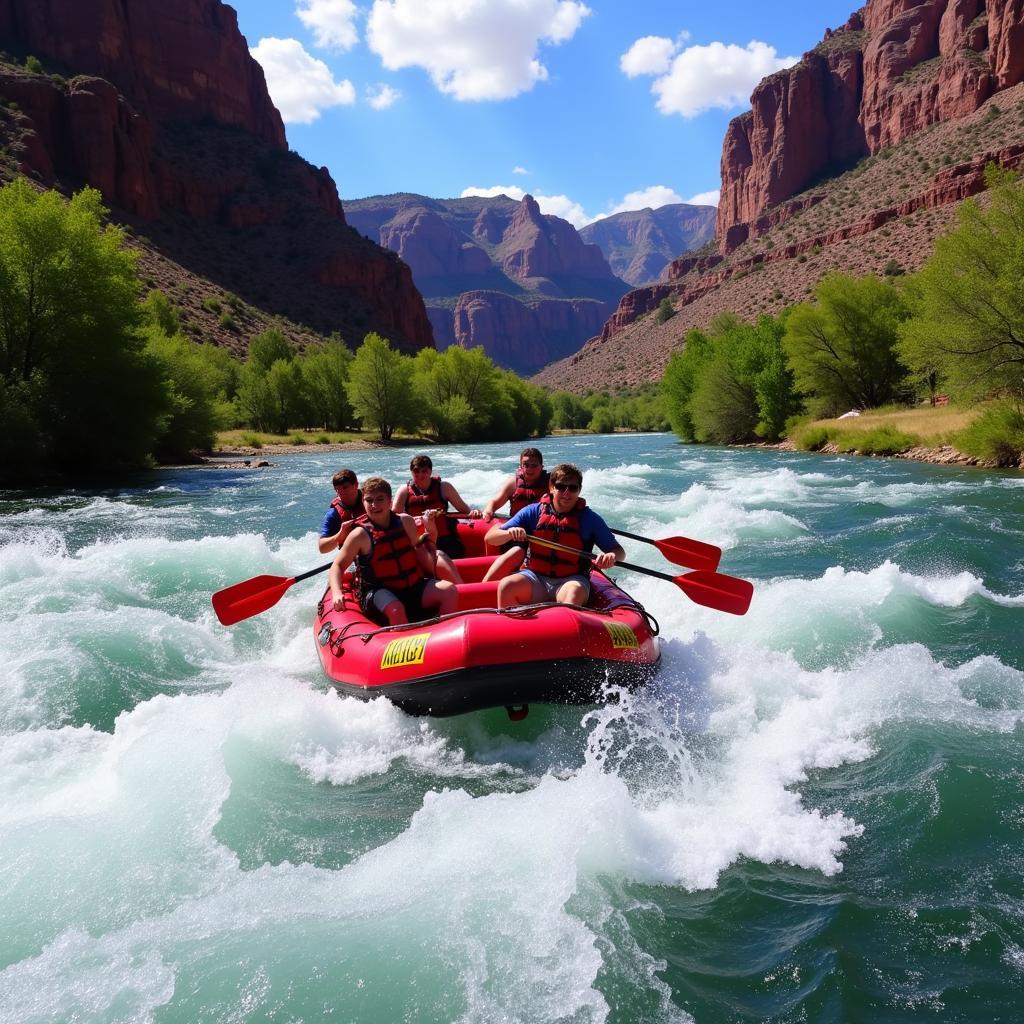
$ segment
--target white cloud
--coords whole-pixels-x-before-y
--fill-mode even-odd
[[[720,188],[699,193],[683,201],[691,205],[718,206],[720,201]]]
[[[647,36],[638,39],[620,59],[619,67],[630,78],[647,74],[663,74],[669,70],[672,58],[676,50],[676,43],[667,37]]]
[[[256,61],[263,67],[269,92],[285,123],[309,124],[317,120],[323,110],[333,106],[354,104],[355,92],[352,83],[346,80],[335,82],[327,65],[311,56],[296,39],[262,38],[250,52]]]
[[[569,221],[578,229],[591,222],[592,218],[588,217],[581,205],[564,195],[548,196],[537,194],[533,196],[541,212],[546,215],[553,215]],[[487,187],[468,187],[461,192],[462,198],[474,196],[491,198],[501,195],[505,195],[519,202],[528,193],[519,186],[509,185],[498,185]]]
[[[640,210],[646,208],[656,209],[666,205],[683,203],[685,201],[672,189],[663,185],[654,185],[627,194],[620,203],[611,208],[604,216],[624,212]]]
[[[746,105],[754,88],[763,78],[798,62],[798,56],[779,57],[774,48],[755,39],[745,47],[718,42],[681,49],[669,62],[664,49],[665,40],[660,37],[645,37],[636,41],[620,60],[620,68],[631,77],[641,74],[658,75],[650,90],[657,98],[659,112],[691,118],[713,107],[728,110]],[[678,50],[678,41],[672,48]]]
[[[518,175],[528,175],[530,172],[524,167],[520,165],[517,165],[513,168],[512,173]]]
[[[315,46],[344,51],[350,50],[358,41],[355,20],[358,12],[355,3],[350,0],[300,0],[296,9],[296,15],[313,34]]]
[[[367,43],[390,71],[418,65],[426,70],[437,89],[459,100],[495,100],[511,98],[532,88],[536,82],[545,80],[549,74],[537,54],[542,43],[555,45],[570,40],[591,10],[577,0],[391,0],[375,0],[367,23]]]
[[[375,86],[367,86],[365,92],[368,104],[374,109],[379,110],[388,109],[402,96],[400,91],[385,83],[380,83]]]

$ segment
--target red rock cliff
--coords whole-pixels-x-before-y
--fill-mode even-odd
[[[153,119],[180,118],[191,120],[205,115],[222,124],[238,126],[278,148],[286,148],[284,125],[267,92],[263,71],[250,55],[233,9],[217,0],[174,0],[168,3],[115,0],[0,0],[0,37],[16,40],[29,52],[64,65],[71,72],[99,76],[110,81]]]
[[[1024,0],[869,0],[868,4],[793,67],[761,81],[751,97],[751,111],[733,120],[726,134],[721,164],[722,184],[717,230],[721,251],[726,254],[758,231],[761,214],[801,191],[827,172],[895,144],[933,123],[959,118],[978,109],[993,93],[1024,81]]]
[[[44,183],[76,188],[84,183],[97,187],[113,210],[154,223],[152,234],[180,213],[203,226],[162,236],[170,257],[186,266],[202,266],[207,277],[244,296],[254,275],[240,272],[229,281],[217,276],[219,266],[244,264],[246,246],[257,247],[273,230],[277,248],[269,258],[261,251],[258,269],[282,285],[250,300],[273,311],[275,302],[320,332],[342,329],[357,344],[364,328],[380,329],[410,351],[434,344],[426,309],[406,266],[347,228],[332,176],[288,152],[282,120],[269,96],[261,67],[251,57],[232,8],[216,0],[0,0],[0,49],[40,57],[47,69],[70,76],[70,81],[8,65],[0,73],[0,97],[14,101],[19,109],[21,170]],[[279,295],[288,279],[302,297]]]

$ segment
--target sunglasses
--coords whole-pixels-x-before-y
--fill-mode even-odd
[[[577,483],[556,483],[552,484],[557,492],[562,493],[567,492],[572,493],[576,493],[580,491],[581,485]]]

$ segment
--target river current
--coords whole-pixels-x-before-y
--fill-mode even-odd
[[[664,664],[653,685],[604,709],[537,707],[519,724],[499,710],[443,720],[412,719],[388,704],[336,697],[321,675],[310,624],[324,576],[295,585],[271,611],[227,629],[213,617],[210,594],[259,573],[289,576],[323,564],[314,539],[339,466],[404,482],[409,449],[286,455],[266,469],[190,469],[147,474],[92,489],[0,493],[0,1022],[174,1022],[475,1022],[1017,1021],[1024,1007],[1024,476],[892,461],[683,446],[666,434],[548,438],[541,446],[549,466],[568,459],[584,468],[584,496],[614,526],[650,537],[691,536],[723,547],[722,571],[754,580],[754,604],[742,619],[692,604],[673,584],[623,571],[614,574],[661,622]],[[432,449],[435,466],[472,504],[482,504],[515,466],[518,444]],[[654,549],[625,541],[630,561],[677,573]]]

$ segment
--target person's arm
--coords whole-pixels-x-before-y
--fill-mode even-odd
[[[503,524],[492,526],[485,536],[485,543],[492,546],[500,546],[509,541],[525,541],[529,533],[535,528],[539,509],[539,505],[531,505],[521,510]]]
[[[342,586],[342,578],[349,565],[355,560],[358,555],[367,553],[370,541],[365,531],[359,530],[354,532],[350,532],[332,563],[329,573],[329,582],[334,610],[342,610],[344,606],[344,600]]]
[[[408,485],[404,485],[400,487],[393,500],[392,511],[399,514],[404,514],[406,510],[408,494],[409,492]]]
[[[326,535],[321,535],[318,542],[319,550],[322,555],[341,548],[343,542],[351,531],[354,521],[350,519],[342,523],[335,532],[331,523],[331,532]],[[332,509],[333,514],[337,519],[337,513]],[[327,519],[325,518],[324,526],[327,526]]]
[[[412,545],[421,568],[426,575],[435,577],[435,567],[436,553],[430,540],[430,536],[426,529],[420,532],[413,517],[402,513],[401,518],[407,535]]]
[[[482,511],[482,518],[489,522],[494,516],[496,510],[502,507],[505,503],[509,501],[515,489],[515,477],[511,477],[505,483],[499,491],[484,507]]]
[[[593,560],[595,567],[603,570],[612,567],[617,562],[625,559],[626,555],[625,551],[617,541],[605,522],[597,513],[590,509],[586,509],[589,528],[593,542],[601,549],[601,553],[594,556]]]
[[[442,496],[460,513],[474,519],[482,517],[479,509],[469,507],[467,503],[463,500],[451,483],[444,481],[442,483]]]

